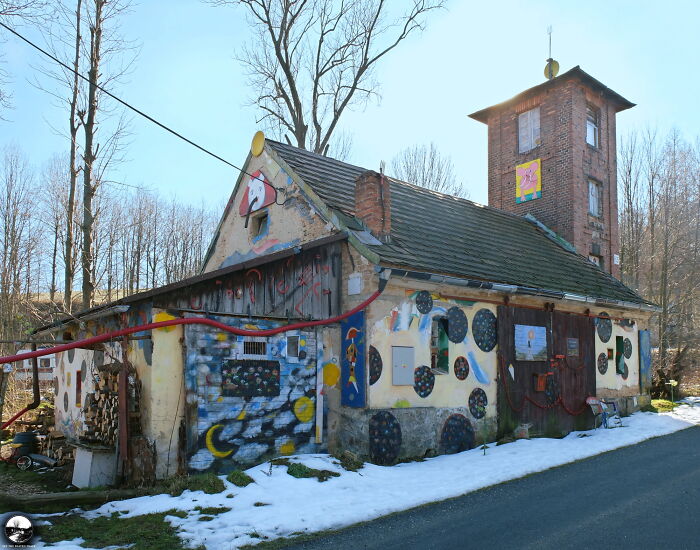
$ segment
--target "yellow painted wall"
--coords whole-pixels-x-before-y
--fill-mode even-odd
[[[483,352],[474,342],[472,330],[474,315],[481,309],[487,309],[496,315],[496,305],[476,302],[472,305],[459,304],[454,300],[441,298],[439,293],[433,293],[433,311],[428,314],[419,314],[412,296],[413,292],[404,288],[389,285],[382,296],[370,306],[367,324],[369,338],[368,345],[374,346],[380,353],[383,363],[382,374],[377,382],[369,387],[369,408],[427,407],[467,407],[470,394],[477,387],[485,391],[488,401],[486,417],[496,417],[496,361],[497,345],[491,352]],[[449,341],[449,371],[445,374],[436,374],[432,392],[425,398],[419,396],[413,386],[392,385],[392,346],[413,346],[415,351],[415,368],[423,365],[430,366],[430,319],[434,315],[444,314],[448,309],[455,306],[460,307],[469,321],[469,329],[465,341],[458,344]],[[487,384],[477,381],[471,359],[469,374],[465,380],[459,380],[454,373],[454,360],[460,356],[468,358],[470,351],[487,379]]]
[[[177,468],[177,454],[180,423],[184,417],[184,407],[185,403],[183,382],[184,370],[182,346],[183,330],[182,325],[153,330],[151,334],[153,345],[151,365],[147,364],[143,350],[136,340],[130,345],[129,360],[135,365],[142,385],[141,418],[143,433],[150,441],[155,442],[157,455],[156,468],[156,477],[162,478],[176,474]],[[173,317],[162,311],[154,308],[152,312],[154,322],[166,320]]]
[[[253,174],[260,169],[274,187],[281,188],[285,191],[278,193],[277,202],[285,205],[272,204],[262,209],[268,213],[269,227],[267,233],[263,238],[255,239],[252,231],[254,226],[253,219],[261,212],[252,212],[248,228],[245,228],[245,217],[239,213],[239,207],[247,190],[247,186],[250,176],[243,174],[226,209],[214,249],[204,268],[204,272],[210,271],[317,239],[329,233],[332,226],[327,224],[303,194],[297,185],[266,150],[258,157],[251,157],[246,167],[246,173]]]

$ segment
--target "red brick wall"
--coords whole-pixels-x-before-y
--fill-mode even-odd
[[[391,233],[391,197],[388,179],[384,178],[381,174],[370,170],[359,175],[355,183],[355,215],[364,222],[369,230],[379,239],[385,239]]]
[[[575,79],[568,79],[544,90],[536,91],[516,104],[492,111],[488,120],[488,133],[489,205],[521,215],[530,213],[574,245],[580,254],[588,257],[593,241],[600,244],[604,269],[619,277],[619,266],[614,265],[613,254],[619,254],[616,181],[615,106],[602,95]],[[515,166],[538,158],[542,159],[542,198],[519,204],[515,203]],[[527,153],[519,154],[517,121],[519,113],[540,106],[540,145]],[[595,149],[587,145],[585,139],[587,101],[600,108],[599,148]],[[602,183],[602,218],[588,215],[588,180],[589,176]]]

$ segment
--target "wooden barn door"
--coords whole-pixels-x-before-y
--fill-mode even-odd
[[[498,427],[499,437],[510,435],[519,424],[531,423],[530,433],[534,435],[557,437],[576,429],[587,429],[592,427],[592,416],[585,402],[586,397],[595,394],[595,369],[594,330],[592,319],[580,315],[504,306],[498,308],[499,338],[498,401]]]

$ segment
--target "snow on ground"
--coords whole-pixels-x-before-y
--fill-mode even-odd
[[[96,510],[84,513],[87,518],[110,514],[117,511],[127,517],[176,509],[190,512],[186,518],[166,516],[167,520],[176,527],[185,544],[227,550],[269,539],[342,527],[420,505],[461,495],[491,485],[510,480],[700,424],[700,398],[688,398],[671,413],[660,414],[639,412],[623,419],[623,427],[572,433],[562,439],[537,438],[488,448],[485,455],[479,448],[459,453],[388,467],[367,464],[356,473],[343,470],[331,456],[322,454],[298,455],[290,458],[313,468],[335,471],[342,475],[322,483],[313,478],[299,479],[287,475],[285,466],[274,466],[270,476],[268,463],[246,470],[256,482],[242,489],[224,481],[228,490],[216,495],[187,491],[177,498],[167,495],[148,496],[108,503]],[[196,506],[231,507],[231,511],[213,516],[212,521],[200,521]],[[78,549],[81,539],[60,543],[57,547]]]

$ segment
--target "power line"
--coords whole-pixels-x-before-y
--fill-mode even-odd
[[[108,91],[96,82],[92,82],[91,80],[69,66],[56,57],[25,37],[4,23],[0,21],[0,25],[25,42],[72,73],[87,82],[95,86],[104,93],[124,106],[170,133],[207,154],[248,176],[254,177],[246,171],[184,136],[137,108]],[[278,190],[272,186],[275,191]]]

